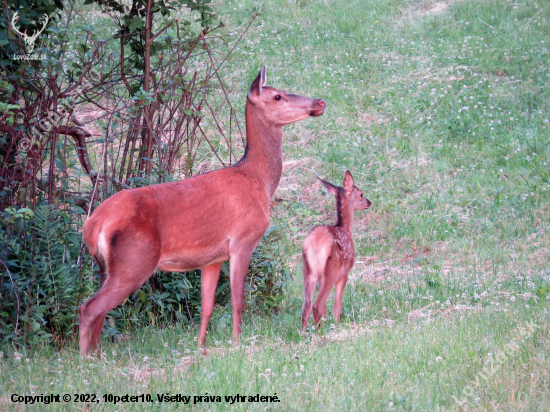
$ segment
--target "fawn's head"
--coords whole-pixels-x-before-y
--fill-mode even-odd
[[[319,179],[330,192],[338,199],[342,197],[347,200],[353,211],[354,210],[360,210],[367,209],[371,206],[371,202],[363,196],[363,192],[361,190],[354,186],[354,180],[350,172],[346,171],[344,176],[343,183],[343,187],[339,187],[321,179]]]
[[[248,101],[257,109],[262,113],[262,117],[270,124],[277,126],[282,126],[299,121],[311,116],[319,116],[324,113],[325,102],[322,100],[291,94],[285,92],[266,85],[266,67],[264,66],[252,84],[248,96]]]

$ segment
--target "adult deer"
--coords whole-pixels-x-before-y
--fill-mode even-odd
[[[333,287],[335,287],[335,300],[333,310],[334,317],[338,323],[341,315],[343,291],[348,279],[348,274],[354,263],[354,247],[352,237],[352,227],[355,210],[369,209],[371,202],[363,197],[363,193],[354,185],[354,180],[350,172],[346,171],[343,182],[343,187],[337,187],[326,181],[319,179],[324,185],[336,198],[336,205],[337,217],[335,226],[322,225],[314,227],[305,239],[302,252],[303,261],[304,293],[305,300],[302,313],[302,333],[305,333],[310,315],[315,284],[320,281],[320,286],[317,298],[313,306],[314,324],[319,328],[326,313],[326,301]]]
[[[291,94],[266,86],[265,66],[252,83],[247,99],[245,115],[246,121],[247,143],[243,157],[234,166],[199,175],[180,181],[121,191],[103,202],[86,222],[83,228],[86,244],[98,263],[100,274],[100,290],[80,307],[80,353],[86,355],[98,349],[105,316],[147,280],[156,270],[169,271],[187,271],[201,268],[201,323],[198,346],[204,347],[208,324],[214,309],[215,292],[222,263],[229,260],[234,342],[237,342],[241,332],[241,315],[244,303],[244,284],[252,253],[268,227],[270,199],[278,185],[282,170],[282,126],[324,113],[325,101]]]

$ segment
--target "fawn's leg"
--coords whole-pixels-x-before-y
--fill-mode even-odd
[[[347,282],[348,278],[348,273],[344,274],[337,281],[335,285],[335,300],[333,308],[333,314],[335,319],[337,323],[339,323],[342,310],[342,302],[343,292]]]

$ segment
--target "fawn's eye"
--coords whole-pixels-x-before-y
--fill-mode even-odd
[[[280,95],[276,95],[275,98],[275,100],[279,101],[281,98],[281,96]]]

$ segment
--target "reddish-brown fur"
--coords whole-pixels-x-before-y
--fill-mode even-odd
[[[310,315],[315,286],[319,281],[320,285],[318,296],[313,305],[314,322],[318,329],[322,324],[322,319],[326,313],[326,301],[333,287],[335,287],[335,300],[333,310],[334,317],[338,323],[342,309],[342,299],[343,291],[348,279],[348,274],[354,263],[354,247],[352,237],[353,214],[355,210],[369,209],[371,203],[368,199],[364,198],[362,192],[353,185],[353,178],[349,170],[344,175],[343,187],[338,187],[320,179],[325,186],[336,198],[337,220],[334,226],[323,225],[314,227],[304,241],[302,253],[303,260],[304,294],[305,300],[302,313],[302,333],[305,333]]]
[[[241,330],[241,315],[244,303],[244,284],[251,255],[269,225],[269,202],[280,180],[282,168],[282,126],[313,116],[322,115],[325,105],[323,101],[285,93],[265,85],[265,67],[253,82],[247,98],[246,113],[247,146],[243,158],[233,166],[197,176],[181,181],[122,191],[103,202],[84,225],[84,237],[90,251],[100,266],[100,290],[80,307],[80,353],[86,355],[98,349],[105,315],[144,283],[156,270],[171,271],[186,271],[202,268],[201,288],[202,298],[199,345],[204,346],[208,324],[214,308],[214,298],[222,262],[229,259],[234,339],[238,340]]]

